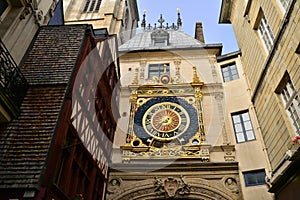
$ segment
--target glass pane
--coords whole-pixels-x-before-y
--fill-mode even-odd
[[[242,114],[243,121],[249,121],[250,120],[249,115],[249,113],[247,112]]]
[[[228,77],[224,77],[224,82],[229,82],[230,80],[230,78]]]
[[[228,68],[226,67],[222,67],[222,72],[228,72]]]
[[[239,115],[234,115],[232,116],[234,123],[236,123],[240,122],[240,118]]]
[[[239,78],[238,74],[234,74],[236,75],[233,75],[233,80],[238,79]]]
[[[223,75],[224,77],[228,77],[229,76],[229,72],[224,72]]]
[[[254,140],[255,139],[254,134],[252,130],[246,132],[247,138],[247,140]]]
[[[236,70],[236,65],[231,65],[230,68],[233,72],[234,71]]]
[[[246,130],[252,130],[252,126],[250,121],[248,121],[244,123],[245,129]]]
[[[236,135],[238,144],[240,142],[245,142],[245,138],[243,134],[244,133],[239,133],[237,134]]]
[[[235,125],[235,131],[238,132],[242,132],[243,131],[242,127],[240,123],[236,124]]]
[[[249,185],[256,185],[256,183],[257,183],[255,174],[248,174],[247,176],[247,180]]]

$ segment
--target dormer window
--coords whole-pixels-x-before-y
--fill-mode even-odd
[[[167,31],[160,29],[159,29],[155,30],[155,31],[151,33],[151,40],[153,45],[156,46],[167,46],[169,43],[169,33]]]

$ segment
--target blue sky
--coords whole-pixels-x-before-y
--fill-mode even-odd
[[[222,54],[225,54],[234,51],[238,50],[237,44],[231,24],[218,24],[219,19],[221,4],[221,0],[137,0],[138,4],[140,19],[140,23],[141,23],[143,12],[143,10],[147,10],[146,17],[146,24],[151,23],[151,25],[158,23],[157,21],[162,13],[165,23],[167,22],[170,24],[177,22],[177,12],[176,8],[181,8],[181,17],[183,24],[183,31],[194,37],[195,27],[196,22],[202,22],[204,31],[204,36],[206,44],[213,43],[222,43],[223,47]]]

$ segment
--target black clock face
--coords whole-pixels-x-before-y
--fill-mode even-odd
[[[175,140],[173,139],[178,138],[181,143],[185,144],[191,136],[195,135],[198,129],[198,119],[196,109],[186,101],[182,99],[174,97],[159,97],[148,100],[145,104],[140,106],[135,114],[134,121],[134,129],[135,135],[139,137],[146,144],[150,142],[153,138],[157,140],[165,142]]]

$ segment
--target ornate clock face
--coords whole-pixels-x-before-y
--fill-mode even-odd
[[[195,135],[198,129],[198,117],[196,110],[193,106],[183,99],[178,98],[174,97],[157,97],[149,100],[145,103],[139,107],[135,114],[133,127],[136,135],[146,144],[150,142],[153,138],[160,141],[170,141],[178,138],[182,143],[186,143],[191,136]]]
[[[188,114],[186,110],[180,105],[175,103],[169,102],[160,102],[162,103],[155,104],[148,109],[145,113],[142,120],[143,126],[145,130],[148,134],[156,139],[163,140],[171,140],[179,136],[186,131],[188,127],[190,122]]]

